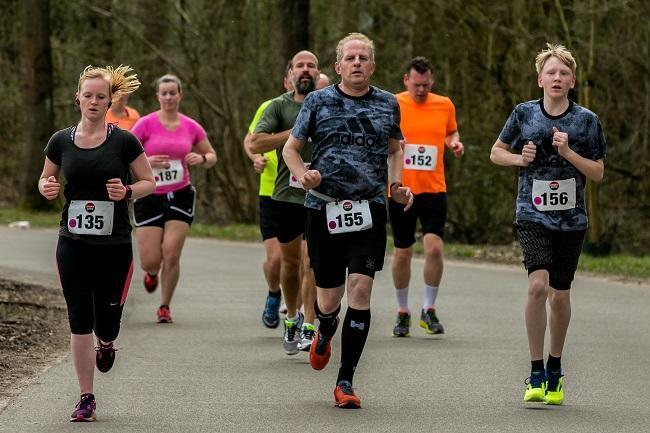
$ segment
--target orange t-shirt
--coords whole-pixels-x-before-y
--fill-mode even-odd
[[[106,122],[115,124],[122,129],[131,130],[134,125],[140,117],[138,111],[130,107],[126,106],[125,109],[127,116],[122,118],[115,117],[110,109],[106,112]]]
[[[402,181],[403,185],[410,187],[413,194],[446,192],[446,187],[444,171],[444,162],[445,138],[457,130],[457,125],[454,105],[449,98],[435,94],[429,93],[426,101],[421,104],[416,103],[406,91],[395,95],[400,106],[401,120],[400,127],[406,141],[405,152],[405,167],[402,174]],[[424,169],[415,169],[407,168],[407,161],[412,161],[414,157],[418,158],[418,153],[420,158],[428,158],[428,160],[419,159],[425,165],[419,166]]]

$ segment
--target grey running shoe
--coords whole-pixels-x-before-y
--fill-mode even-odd
[[[302,324],[304,320],[302,313],[298,312],[299,317],[296,322],[285,319],[284,322],[284,327],[285,329],[283,339],[283,349],[287,355],[295,355],[300,351],[299,347],[300,339],[300,331]]]
[[[304,324],[301,328],[300,335],[300,342],[298,346],[299,350],[309,352],[312,343],[315,335],[316,330],[314,326],[310,324]]]
[[[428,334],[434,335],[435,334],[444,334],[444,328],[437,318],[435,309],[431,308],[426,310],[422,310],[421,316],[419,324],[426,332]]]
[[[407,312],[399,312],[397,318],[396,323],[393,329],[393,336],[398,337],[410,337],[411,315]]]

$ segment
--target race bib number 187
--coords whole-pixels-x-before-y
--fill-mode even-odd
[[[169,168],[157,168],[153,170],[155,181],[157,187],[171,185],[182,182],[184,174],[184,169],[181,160],[170,160],[169,163],[170,164]]]
[[[356,201],[348,200],[344,200],[336,203],[327,203],[326,208],[327,221],[329,233],[334,234],[366,230],[372,228],[372,218],[367,200]]]

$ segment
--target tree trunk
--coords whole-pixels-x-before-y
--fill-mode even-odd
[[[306,50],[310,48],[309,37],[309,20],[310,0],[276,0],[280,22],[280,53],[288,60],[300,50]],[[287,63],[284,63],[278,76],[284,76],[284,67]]]
[[[53,86],[52,63],[50,40],[49,11],[49,0],[25,0],[21,2],[23,69],[23,106],[25,122],[24,131],[24,142],[22,147],[21,194],[20,206],[29,209],[44,209],[49,208],[48,202],[43,199],[36,188],[37,181],[42,170],[43,160],[43,149],[53,131]]]

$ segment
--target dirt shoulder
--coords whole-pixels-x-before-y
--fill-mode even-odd
[[[65,302],[60,290],[32,283],[21,282],[0,277],[0,412],[4,409],[12,397],[16,396],[41,372],[48,367],[68,349],[69,332]]]

